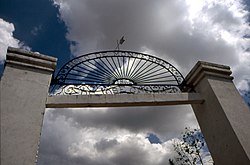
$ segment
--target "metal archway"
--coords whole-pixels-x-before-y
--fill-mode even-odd
[[[103,51],[86,54],[78,57],[71,60],[62,67],[55,78],[52,80],[51,93],[57,95],[57,94],[76,95],[101,94],[114,94],[125,93],[129,94],[138,93],[173,93],[180,92],[184,85],[184,79],[182,75],[173,65],[166,61],[154,56],[142,53],[127,51],[113,50],[115,51]]]

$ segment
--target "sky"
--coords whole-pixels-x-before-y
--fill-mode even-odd
[[[173,64],[185,76],[195,64],[199,60],[229,65],[233,71],[234,83],[246,101],[250,102],[249,90],[250,92],[250,0],[244,0],[136,0],[107,0],[103,1],[98,0],[0,0],[0,68],[2,73],[7,46],[17,47],[52,56],[58,58],[57,70],[70,59],[86,53],[102,50],[113,50],[116,46],[116,40],[124,36],[126,40],[120,49],[147,53],[161,58]],[[179,137],[185,127],[199,127],[190,106],[172,106],[166,107],[115,108],[83,109],[46,109],[39,152],[38,165],[71,164],[75,165],[84,164],[94,165],[103,164],[112,165],[119,164],[154,164],[158,165],[165,164],[174,154],[172,146],[174,139]]]

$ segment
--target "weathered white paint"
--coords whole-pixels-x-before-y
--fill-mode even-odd
[[[170,93],[168,94],[135,94],[127,95],[129,94],[105,95],[63,95],[49,96],[47,100],[46,107],[49,108],[66,108],[87,107],[113,107],[136,106],[156,106],[169,105],[192,104],[200,104],[204,101],[201,96],[197,93]]]
[[[1,158],[1,165],[15,165],[19,164],[24,165],[34,165],[36,160],[36,155],[38,147],[46,100],[50,83],[52,72],[55,68],[56,63],[56,59],[54,58],[14,48],[8,48],[7,57],[3,75],[1,79],[1,88],[0,103],[1,109],[0,113],[1,121],[1,148],[0,152]]]

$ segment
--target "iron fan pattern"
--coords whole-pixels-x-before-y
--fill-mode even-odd
[[[60,94],[73,95],[106,94],[118,94],[125,93],[129,94],[140,93],[173,93],[180,92],[184,85],[184,79],[180,72],[171,64],[157,57],[142,53],[127,51],[113,50],[115,51],[104,51],[91,53],[74,58],[62,67],[55,78],[52,80],[51,93],[56,95]]]

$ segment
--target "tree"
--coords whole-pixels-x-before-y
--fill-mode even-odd
[[[181,165],[204,165],[204,163],[209,164],[213,164],[211,163],[212,159],[211,156],[208,150],[203,136],[200,130],[201,129],[194,129],[192,130],[188,128],[185,128],[185,132],[182,135],[182,136],[181,140],[176,140],[173,145],[174,147],[175,152],[176,150],[177,155],[173,160],[169,159],[169,164],[174,165],[172,164]],[[210,156],[210,160],[203,160],[203,158],[209,156]]]
[[[174,161],[171,159],[169,159],[169,163],[170,165],[174,165]]]

